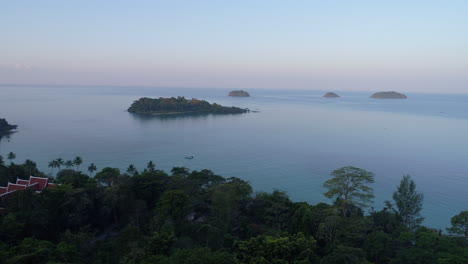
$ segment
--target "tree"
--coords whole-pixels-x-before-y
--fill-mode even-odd
[[[136,173],[137,175],[137,171],[134,165],[132,164],[130,164],[127,169],[126,172],[134,176]]]
[[[3,166],[4,164],[3,156],[1,154],[0,156],[0,166]]]
[[[23,165],[28,172],[29,175],[32,175],[32,171],[37,168],[35,167],[37,166],[35,162],[31,160],[27,159]]]
[[[54,161],[50,161],[48,164],[48,167],[51,168],[51,173],[53,176],[53,170],[56,166],[56,160],[52,160]]]
[[[72,160],[67,160],[65,163],[66,168],[70,169],[70,168],[74,167],[75,164],[74,163]]]
[[[329,190],[324,195],[328,198],[336,198],[339,203],[343,216],[348,216],[353,206],[366,207],[368,203],[370,203],[374,197],[373,192],[373,188],[368,185],[374,182],[374,174],[366,170],[350,166],[348,166],[335,170],[331,173],[332,179],[328,180],[324,183],[324,187]]]
[[[449,234],[462,236],[468,239],[468,211],[463,211],[459,213],[459,214],[452,217],[451,220],[452,227],[446,229],[451,233]]]
[[[402,220],[403,225],[408,228],[413,229],[421,224],[424,218],[420,216],[420,212],[422,208],[423,200],[423,194],[416,191],[416,185],[409,175],[404,175],[397,189],[393,194],[393,199],[395,202],[398,210],[397,210]]]
[[[64,160],[62,158],[58,158],[57,160],[56,158],[56,166],[58,169],[60,173],[61,167],[62,166],[64,165]]]
[[[147,167],[148,171],[152,172],[155,171],[155,165],[153,161],[149,161],[147,165]]]
[[[10,160],[11,165],[12,164],[14,159],[16,158],[16,154],[12,152],[9,152],[7,156],[7,159]]]
[[[336,249],[334,249],[332,253],[324,257],[320,263],[327,264],[363,264],[370,263],[366,259],[366,255],[364,251],[359,248],[355,248],[342,245],[338,245]]]
[[[95,175],[95,179],[104,183],[108,185],[106,186],[112,186],[114,182],[120,175],[120,170],[116,168],[114,168],[106,167]]]
[[[79,156],[77,156],[73,161],[73,162],[76,166],[78,171],[79,171],[79,168],[80,166],[83,162],[82,158]]]
[[[94,163],[91,163],[88,167],[88,172],[89,170],[90,174],[94,173],[97,169],[97,168]]]
[[[190,212],[190,205],[191,201],[189,196],[181,190],[172,190],[170,191],[166,191],[161,197],[157,204],[157,211],[162,217],[166,218],[170,218],[177,223],[181,223]]]
[[[233,249],[235,256],[240,263],[318,263],[318,259],[315,250],[317,246],[317,243],[313,237],[307,237],[300,233],[277,237],[269,236],[260,236],[251,238],[247,240],[241,240],[234,242]]]

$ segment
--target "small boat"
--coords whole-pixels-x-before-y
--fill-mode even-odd
[[[185,159],[193,159],[195,157],[191,156],[186,156]]]

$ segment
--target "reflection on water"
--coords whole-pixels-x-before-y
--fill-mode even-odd
[[[249,113],[224,114],[208,113],[198,113],[183,113],[171,114],[149,115],[145,115],[130,113],[128,114],[134,118],[142,122],[146,122],[163,121],[170,121],[191,120],[205,120],[218,118],[223,117],[232,117],[247,114]]]

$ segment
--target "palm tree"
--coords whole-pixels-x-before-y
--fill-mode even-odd
[[[62,166],[64,165],[64,160],[62,158],[58,158],[57,160],[56,158],[56,165],[60,173],[61,167]]]
[[[68,160],[65,162],[65,166],[69,169],[73,167],[74,167],[75,164],[74,163],[72,160]]]
[[[79,156],[77,156],[73,161],[73,162],[76,166],[78,171],[79,171],[79,167],[83,162],[82,158]]]
[[[130,164],[127,169],[127,173],[131,174],[132,175],[138,174],[137,173],[137,171],[134,165],[132,164]]]
[[[52,160],[54,161],[50,161],[48,164],[48,167],[51,168],[51,175],[53,175],[53,169],[55,168],[56,160]]]
[[[35,167],[36,169],[36,163],[34,161],[27,159],[24,164],[24,166],[28,171],[28,172],[31,177],[32,171]]]
[[[148,171],[152,172],[155,171],[155,165],[153,161],[149,161],[147,165],[147,167]]]
[[[94,163],[92,163],[88,166],[88,170],[91,174],[97,170],[97,168]]]
[[[11,164],[13,164],[13,160],[16,158],[16,154],[12,152],[9,152],[7,158],[8,159],[9,159]]]

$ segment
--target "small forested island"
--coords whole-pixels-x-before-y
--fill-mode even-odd
[[[249,97],[250,95],[249,93],[243,90],[236,90],[229,92],[228,96],[237,97]]]
[[[374,93],[374,94],[370,96],[370,98],[383,99],[407,99],[407,96],[403,94],[394,91],[390,91],[388,92],[380,92]]]
[[[337,94],[333,92],[329,92],[325,94],[321,97],[328,98],[337,98],[341,97]]]
[[[32,174],[36,180],[47,177],[31,159],[15,164],[15,154],[9,152],[8,163],[0,157],[0,262],[47,264],[56,263],[187,264],[195,263],[224,264],[281,263],[359,264],[468,263],[468,211],[462,211],[451,217],[451,225],[444,232],[423,226],[423,218],[420,214],[423,204],[423,194],[419,192],[410,176],[404,176],[391,197],[384,205],[367,209],[372,205],[374,173],[355,167],[343,167],[332,171],[323,185],[326,196],[331,202],[314,204],[291,200],[285,192],[276,190],[272,192],[254,192],[252,186],[243,179],[234,177],[225,178],[208,170],[190,170],[184,167],[175,167],[169,172],[158,169],[152,160],[140,169],[131,164],[123,171],[112,167],[97,168],[93,163],[85,163],[81,157],[66,161],[62,157],[49,162],[50,173],[48,182],[53,181],[53,188],[48,187],[38,191],[26,183]],[[8,186],[17,190],[12,193],[5,193],[8,182],[18,182]],[[80,164],[88,170],[80,169]]]
[[[13,130],[17,128],[17,126],[16,125],[12,125],[7,122],[6,119],[0,118],[0,137],[6,135],[10,134],[12,131]]]
[[[137,100],[128,108],[128,112],[144,115],[162,115],[185,114],[237,114],[249,112],[249,110],[236,107],[226,107],[215,103],[211,104],[204,100],[192,99],[188,99],[179,96],[179,97],[164,98],[162,97],[156,99],[143,97]]]

